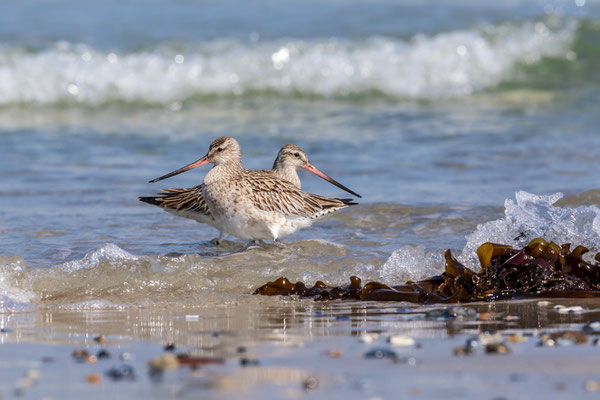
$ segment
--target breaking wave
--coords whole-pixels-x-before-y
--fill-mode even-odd
[[[514,80],[518,65],[535,65],[550,57],[573,61],[576,56],[571,49],[581,22],[575,20],[551,23],[542,21],[503,25],[441,33],[432,36],[418,35],[406,40],[390,37],[375,37],[353,40],[333,38],[304,40],[288,39],[248,42],[226,39],[183,46],[165,45],[134,52],[106,52],[81,43],[58,42],[48,48],[35,50],[12,46],[0,47],[0,105],[29,104],[83,104],[93,106],[114,102],[135,102],[145,104],[163,104],[178,108],[183,101],[209,97],[266,95],[335,98],[361,97],[374,95],[399,99],[434,99],[459,97],[491,89],[503,82]]]
[[[534,238],[542,237],[548,241],[554,241],[559,244],[568,243],[585,246],[592,252],[600,252],[600,208],[595,206],[563,207],[554,204],[564,196],[561,192],[550,195],[537,195],[521,191],[515,194],[515,200],[506,199],[503,218],[478,225],[476,230],[466,236],[466,244],[458,258],[463,264],[478,272],[480,266],[476,251],[479,246],[486,242],[511,245],[515,248],[521,248]],[[421,279],[443,272],[444,262],[441,252],[428,250],[423,246],[406,246],[395,251],[382,267],[381,274],[384,281],[395,282]]]
[[[221,255],[181,254],[149,255],[140,256],[132,254],[114,244],[106,244],[79,259],[47,267],[32,267],[20,256],[0,257],[0,310],[22,310],[37,305],[87,308],[153,304],[210,305],[249,300],[246,295],[266,282],[285,275],[292,281],[301,280],[311,284],[318,280],[336,284],[346,284],[350,275],[357,275],[365,281],[376,280],[393,284],[439,274],[443,269],[442,249],[430,249],[418,244],[398,249],[386,260],[376,256],[367,256],[347,246],[323,240],[305,240],[286,244],[282,247],[266,245],[246,250],[241,246]],[[459,258],[469,267],[479,269],[475,251],[480,244],[488,241],[521,247],[537,236],[560,243],[583,244],[596,253],[600,250],[600,210],[597,206],[561,207],[554,205],[563,194],[540,196],[521,191],[516,193],[516,200],[506,199],[504,218],[480,224],[466,239],[466,244]]]

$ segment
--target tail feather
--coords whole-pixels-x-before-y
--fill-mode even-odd
[[[202,185],[200,185],[195,187],[178,189],[179,188],[168,189],[160,191],[157,195],[152,197],[148,196],[139,197],[140,201],[160,207],[171,212],[185,211],[196,213],[200,213],[204,215],[210,215],[210,211],[207,204],[202,195]]]
[[[144,197],[139,197],[139,200],[146,203],[154,205],[159,206],[162,204],[163,200],[159,197],[150,197],[142,196]]]
[[[345,204],[345,205],[349,206],[353,205],[357,205],[360,203],[354,202],[354,199],[350,198],[341,198],[337,200],[339,200]]]
[[[337,209],[352,205],[356,205],[359,203],[354,202],[354,200],[350,198],[343,198],[345,199],[337,198],[330,198],[322,196],[316,195],[310,195],[317,200],[319,204],[322,209],[330,209],[332,208]]]

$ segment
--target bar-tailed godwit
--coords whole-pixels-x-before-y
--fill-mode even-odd
[[[155,196],[149,196],[139,197],[139,200],[162,208],[166,211],[178,216],[195,220],[201,223],[206,223],[218,229],[210,213],[210,210],[202,194],[202,190],[203,184],[190,188],[180,188],[164,189]],[[280,149],[271,170],[262,170],[266,173],[269,173],[276,177],[286,180],[291,183],[297,188],[301,188],[301,182],[296,169],[303,168],[330,182],[356,196],[361,197],[360,195],[352,191],[315,167],[309,162],[306,154],[299,146],[292,144],[287,144]],[[221,231],[217,243],[223,240],[228,235]]]
[[[220,239],[229,234],[244,239],[260,240],[271,239],[276,240],[297,230],[310,225],[316,219],[350,205],[357,204],[347,199],[328,198],[308,193],[301,190],[296,168],[304,168],[310,171],[353,194],[358,195],[320,171],[309,163],[304,152],[298,146],[288,145],[282,148],[272,170],[251,171],[242,167],[240,146],[234,138],[220,137],[213,141],[206,156],[195,162],[151,181],[156,182],[208,163],[216,164],[205,177],[204,184],[188,189],[175,189],[165,191],[157,197],[139,198],[152,204],[167,202],[173,209],[180,205],[180,215],[213,225],[222,232]],[[189,210],[195,210],[193,214],[189,214]]]

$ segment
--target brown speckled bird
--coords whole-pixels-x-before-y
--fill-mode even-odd
[[[299,146],[288,144],[279,151],[272,170],[247,171],[241,164],[241,151],[238,142],[234,138],[220,137],[213,141],[206,156],[201,159],[182,168],[151,181],[155,182],[208,163],[214,163],[215,167],[207,174],[203,185],[185,189],[168,189],[161,192],[155,197],[140,197],[141,201],[159,206],[177,215],[210,224],[221,231],[218,243],[229,234],[242,238],[256,240],[272,239],[276,240],[301,228],[311,225],[313,221],[329,213],[354,204],[348,199],[328,198],[307,193],[300,189],[300,180],[296,172],[296,168],[304,168],[356,196],[360,196],[320,171],[309,162],[305,153]]]

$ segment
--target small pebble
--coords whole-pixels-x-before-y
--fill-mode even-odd
[[[1,328],[0,329],[0,333],[11,333],[12,331],[12,329],[8,327],[3,327]]]
[[[177,356],[171,353],[165,354],[155,359],[150,362],[150,368],[154,370],[158,370],[162,371],[171,370],[177,369],[180,365]]]
[[[165,344],[164,351],[170,352],[174,352],[176,349],[176,347],[174,343],[170,343],[166,345]]]
[[[492,319],[492,315],[489,313],[481,313],[477,316],[477,320],[480,321],[488,321]]]
[[[85,358],[85,362],[89,364],[93,364],[93,363],[97,362],[97,357],[94,355],[89,355],[89,356]]]
[[[453,354],[456,356],[466,356],[473,355],[474,353],[474,348],[471,346],[460,346],[453,349]]]
[[[521,333],[515,333],[510,335],[506,338],[508,342],[514,343],[521,343],[527,340]]]
[[[548,347],[563,346],[567,346],[580,344],[584,344],[588,342],[588,338],[583,332],[579,331],[562,331],[558,332],[541,334],[540,339],[539,346]]]
[[[196,368],[202,365],[213,364],[224,364],[226,360],[222,358],[210,357],[206,357],[192,356],[188,354],[183,353],[176,356],[180,364],[189,366],[192,368]]]
[[[329,350],[324,352],[325,355],[332,358],[340,358],[343,356],[343,352],[339,350]]]
[[[29,369],[26,373],[26,378],[28,378],[34,380],[39,378],[40,374],[39,370],[33,369]]]
[[[113,380],[117,381],[122,380],[135,380],[135,375],[134,371],[132,367],[124,364],[120,366],[111,368],[104,373]]]
[[[387,349],[381,348],[377,349],[375,349],[371,350],[364,354],[364,357],[368,359],[382,359],[386,358],[396,360],[397,358],[397,354],[393,351]]]
[[[583,327],[583,331],[586,333],[591,334],[600,334],[600,321],[593,321],[588,323]]]
[[[100,335],[94,338],[95,343],[96,342],[103,345],[106,344],[106,339],[104,335]]]
[[[240,365],[244,367],[251,366],[257,366],[260,364],[259,360],[246,358],[241,358],[240,361]]]
[[[554,305],[554,310],[558,312],[560,314],[579,314],[584,312],[585,310],[583,307],[579,306],[573,306],[569,307],[562,305],[556,305],[555,307]]]
[[[77,349],[73,351],[72,356],[78,361],[82,362],[86,360],[89,355],[89,353],[84,349]]]
[[[546,335],[542,335],[538,344],[538,346],[545,347],[556,347],[556,345],[557,345],[555,340]]]
[[[122,361],[131,361],[135,360],[135,354],[127,352],[123,352],[125,353],[121,353],[119,357]]]
[[[474,348],[476,348],[480,346],[480,343],[478,337],[473,337],[468,339],[467,338],[465,345],[466,346]]]
[[[91,373],[93,374],[89,374],[86,378],[86,381],[87,383],[95,385],[100,383],[101,381],[101,375],[98,373]]]
[[[585,382],[585,390],[589,392],[599,392],[600,390],[600,381],[589,380]]]
[[[502,335],[498,332],[492,331],[485,331],[478,336],[479,341],[482,347],[485,347],[489,345],[499,345],[503,343],[504,339]]]
[[[103,349],[102,349],[97,353],[96,357],[99,359],[107,359],[111,357],[109,352],[107,350]]]
[[[244,346],[238,346],[236,350],[238,354],[239,353],[245,353],[247,352],[247,348]]]
[[[308,377],[303,383],[303,387],[305,391],[313,391],[317,389],[318,387],[318,381],[316,378],[312,377]]]
[[[23,378],[18,381],[16,387],[22,389],[31,387],[35,383],[33,379],[29,378]]]
[[[564,382],[555,382],[554,385],[555,390],[561,392],[562,392],[566,391],[567,387],[567,384]]]
[[[378,334],[370,333],[372,334],[364,333],[362,334],[361,334],[359,338],[360,342],[365,343],[375,343],[378,339],[379,335]]]
[[[502,344],[489,344],[485,346],[486,355],[487,354],[509,354],[510,350],[506,345]]]
[[[414,357],[403,357],[395,361],[397,362],[397,363],[411,366],[415,366],[417,363],[417,359]]]
[[[413,346],[415,345],[415,341],[412,337],[395,335],[393,336],[388,337],[388,343],[394,346]]]

